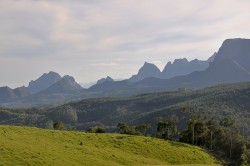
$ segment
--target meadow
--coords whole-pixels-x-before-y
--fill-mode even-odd
[[[141,136],[136,136],[117,134],[103,134],[87,133],[76,131],[70,131],[48,130],[32,127],[0,126],[0,166],[11,165],[75,165],[154,165],[216,165],[216,159],[204,150],[198,147],[182,143],[162,140],[163,139]]]

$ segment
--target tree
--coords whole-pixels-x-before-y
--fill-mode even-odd
[[[144,135],[145,135],[146,131],[152,126],[149,124],[141,124],[135,127],[135,129],[136,131]]]
[[[105,133],[105,131],[106,133],[105,128],[98,126],[94,126],[96,127],[90,127],[87,131],[87,132],[92,133]]]
[[[206,144],[208,129],[205,122],[207,122],[203,119],[202,121],[201,118],[198,116],[193,116],[189,121],[186,128],[181,132],[180,141],[181,141],[194,144],[197,145],[204,145]]]
[[[207,121],[206,120],[206,125],[208,130],[210,143],[209,147],[210,145],[210,150],[213,150],[213,143],[212,145],[213,139],[213,135],[216,131],[217,129],[217,125],[212,119]]]
[[[157,125],[157,132],[161,132],[161,136],[165,139],[169,139],[169,135],[170,123],[168,121],[164,120],[163,121],[159,121]]]
[[[137,131],[136,131],[134,126],[130,126],[124,123],[118,123],[117,128],[119,128],[121,134],[137,135],[139,135],[141,134]]]
[[[130,126],[124,123],[121,123],[121,122],[117,124],[117,128],[119,129],[121,134],[139,135],[145,134],[147,130],[151,127],[150,124],[141,124],[137,126]]]
[[[176,137],[178,130],[178,128],[177,128],[179,120],[177,116],[173,115],[170,117],[170,123],[171,133],[170,138],[172,139]]]
[[[191,118],[189,120],[189,124],[192,130],[192,143],[194,146],[195,136],[195,125],[197,121],[198,118],[195,113],[196,113],[196,111],[193,107],[189,106],[185,106],[181,108],[183,109],[180,111],[185,113],[186,112],[190,114],[191,114]]]
[[[161,132],[161,136],[165,139],[172,139],[176,136],[177,132],[178,117],[174,116],[174,115],[169,118],[158,118],[157,128],[157,132]]]
[[[130,130],[128,125],[124,123],[121,122],[117,124],[117,128],[119,129],[121,134],[127,134],[129,131]]]
[[[64,128],[64,123],[62,121],[58,121],[53,124],[54,129],[59,130],[63,130]]]
[[[230,143],[230,151],[229,149],[230,158],[232,158],[232,147],[233,149],[232,137],[233,127],[235,123],[234,119],[230,117],[226,117],[224,118],[220,121],[220,125],[229,129]]]

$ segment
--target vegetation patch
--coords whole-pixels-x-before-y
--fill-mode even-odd
[[[87,133],[71,131],[47,130],[29,127],[0,126],[0,165],[80,165],[189,165],[216,165],[216,160],[204,150],[198,147],[182,143],[167,141],[150,137],[113,134],[106,134]]]

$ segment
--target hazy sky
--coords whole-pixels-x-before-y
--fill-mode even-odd
[[[0,86],[8,85],[13,88],[18,86],[27,85],[30,80],[38,78],[41,75],[50,71],[55,71],[62,75],[68,74],[74,76],[78,82],[91,82],[108,75],[114,78],[127,78],[136,73],[145,61],[155,63],[161,70],[168,61],[172,61],[177,58],[181,58],[185,57],[190,60],[197,58],[204,60],[218,50],[224,39],[229,38],[250,38],[250,0],[190,0],[186,1],[182,0],[0,0]]]

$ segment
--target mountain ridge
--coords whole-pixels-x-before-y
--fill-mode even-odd
[[[45,73],[41,76],[35,80],[30,81],[28,87],[27,87],[32,94],[34,94],[46,89],[47,88],[51,86],[53,84],[60,80],[61,80],[62,77],[57,73],[52,71],[48,72],[50,73]]]
[[[4,103],[6,105],[25,104],[29,105],[32,103],[45,103],[52,104],[56,101],[61,103],[69,100],[101,97],[118,96],[125,96],[134,95],[142,93],[156,92],[174,90],[181,88],[191,88],[198,89],[219,84],[233,83],[235,82],[250,81],[250,39],[236,39],[228,39],[223,42],[217,53],[216,52],[206,61],[200,61],[196,59],[189,62],[187,59],[178,59],[173,62],[173,64],[181,64],[185,63],[189,64],[194,63],[204,63],[209,65],[206,69],[199,71],[194,71],[188,74],[175,76],[167,79],[160,77],[160,70],[153,64],[145,62],[138,72],[138,74],[126,80],[119,81],[115,81],[110,77],[102,78],[99,83],[94,85],[87,89],[82,89],[80,85],[76,83],[73,77],[67,76],[63,79],[61,79],[46,89],[32,95],[27,96],[23,88],[23,97],[17,93],[17,89],[15,94],[11,89],[1,88],[0,91],[0,103]],[[166,66],[172,65],[172,63],[168,63]],[[3,94],[7,95],[5,100]],[[129,79],[134,78],[134,82]]]

